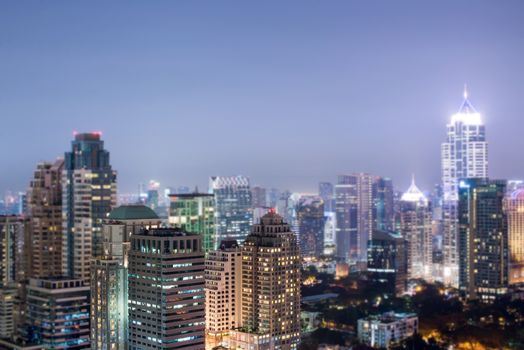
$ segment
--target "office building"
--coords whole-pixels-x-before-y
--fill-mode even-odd
[[[205,315],[204,268],[204,255],[201,236],[197,234],[184,232],[179,229],[160,228],[143,231],[131,237],[131,249],[129,253],[128,287],[129,319],[129,350],[166,349],[204,350]]]
[[[64,159],[59,159],[54,162],[46,162],[38,164],[30,183],[29,189],[27,193],[27,200],[30,222],[32,233],[32,244],[29,250],[31,255],[31,277],[40,278],[62,276],[62,175],[64,164]]]
[[[89,296],[90,288],[80,279],[53,278],[47,279],[36,279],[30,278],[27,288],[27,311],[28,341],[43,345],[45,349],[90,349]]]
[[[296,236],[283,221],[282,217],[272,211],[263,217],[260,223],[253,226],[252,233],[247,237],[242,249],[242,304],[241,327],[231,332],[230,341],[230,349],[296,349],[300,340],[300,255]]]
[[[318,191],[319,195],[322,199],[324,202],[324,208],[326,212],[334,212],[335,210],[335,193],[333,184],[330,182],[320,182],[319,185]]]
[[[393,184],[391,179],[382,177],[377,177],[373,183],[372,193],[373,203],[373,230],[389,231],[393,231],[395,227],[394,194]]]
[[[509,258],[509,284],[520,284],[524,283],[524,188],[519,188],[507,196],[505,202],[508,224],[508,236]]]
[[[506,183],[502,180],[476,179],[468,179],[460,181],[459,190],[458,215],[459,221],[459,287],[467,299],[477,299],[483,302],[491,302],[507,292],[508,282],[508,235],[507,216],[503,209],[503,201],[506,191]]]
[[[8,287],[1,287],[0,290],[0,338],[11,338],[15,334],[16,326],[15,317],[17,300],[17,292],[18,290],[15,285]]]
[[[189,193],[187,194],[169,194],[170,206],[169,210],[168,223],[174,227],[180,228],[186,232],[199,234],[202,236],[204,252],[216,249],[218,244],[215,232],[215,199],[213,194],[199,193]]]
[[[258,186],[254,186],[256,187],[252,187],[251,191],[252,195],[252,204],[253,208],[262,207],[266,207],[267,205],[267,198],[266,189],[262,187]]]
[[[158,228],[161,222],[157,215],[151,208],[141,205],[124,205],[113,209],[103,224],[103,256],[95,258],[91,265],[91,348],[95,350],[110,349],[116,350],[121,349],[127,349],[128,339],[128,257],[130,247],[130,240],[132,235],[139,234],[142,230]]]
[[[241,244],[249,233],[253,223],[252,206],[252,197],[249,178],[242,176],[215,176],[210,178],[209,188],[210,193],[214,194],[215,204],[215,215],[216,243],[228,238],[235,239]]]
[[[417,333],[418,333],[418,318],[416,314],[410,313],[402,313],[389,312],[379,315],[374,315],[358,320],[358,340],[362,343],[375,348],[388,349],[392,346],[398,345],[403,341]]]
[[[303,196],[300,200],[297,207],[298,233],[298,239],[302,256],[319,257],[323,255],[324,251],[324,232],[325,226],[324,207],[324,200],[318,196]]]
[[[62,193],[63,197],[62,204],[63,217],[62,272],[64,276],[83,279],[86,283],[90,283],[90,262],[93,257],[102,256],[102,221],[116,204],[116,172],[112,169],[109,159],[109,152],[104,149],[104,143],[99,132],[76,134],[72,144],[71,152],[66,152],[62,183]]]
[[[11,215],[0,216],[0,286],[9,286],[17,282],[23,281],[30,273],[31,257],[28,252],[28,248],[31,244],[30,229],[30,224],[27,218],[21,216]]]
[[[408,241],[398,233],[385,231],[373,231],[373,238],[368,241],[368,264],[367,273],[369,278],[377,283],[385,283],[387,291],[397,296],[403,295],[407,289],[408,263]]]
[[[219,345],[224,338],[228,336],[230,331],[240,326],[241,312],[241,267],[242,261],[240,248],[237,242],[233,240],[223,240],[218,249],[209,252],[205,263],[206,327],[206,343]]]
[[[432,234],[432,215],[431,204],[427,198],[417,187],[413,178],[410,186],[406,192],[402,195],[400,202],[400,233],[408,242],[408,279],[424,279],[428,281],[433,281]]]
[[[442,184],[443,246],[443,262],[444,282],[456,286],[458,282],[458,220],[457,216],[458,184],[460,179],[473,178],[488,178],[488,144],[486,140],[486,130],[480,114],[476,110],[469,100],[467,90],[465,89],[463,102],[457,113],[452,116],[451,120],[447,125],[447,134],[446,139],[441,148]]]

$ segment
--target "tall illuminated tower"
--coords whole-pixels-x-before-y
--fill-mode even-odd
[[[515,191],[505,198],[505,205],[508,222],[509,257],[509,284],[517,284],[524,283],[524,189],[520,188]]]
[[[441,147],[442,182],[443,188],[443,203],[442,207],[444,231],[443,236],[443,250],[444,282],[457,286],[458,280],[458,274],[457,225],[458,221],[457,214],[458,184],[460,179],[473,178],[488,178],[488,147],[485,129],[481,116],[472,105],[468,98],[468,93],[466,88],[464,94],[464,100],[458,112],[452,116],[451,121],[447,125],[447,135],[446,140]]]
[[[72,144],[71,152],[66,152],[62,183],[62,214],[63,220],[62,271],[65,276],[83,279],[86,283],[90,282],[89,274],[90,270],[89,266],[92,257],[102,256],[102,221],[116,204],[116,173],[112,168],[109,161],[109,152],[104,149],[104,143],[99,132],[76,134]]]

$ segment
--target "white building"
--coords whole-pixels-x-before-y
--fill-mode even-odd
[[[431,204],[424,194],[417,187],[413,177],[411,185],[406,192],[402,195],[400,203],[400,231],[402,235],[408,242],[408,278],[412,279],[417,278],[422,278],[431,282],[433,269],[432,258],[432,217]]]
[[[441,147],[442,182],[443,186],[443,222],[444,226],[443,239],[443,248],[444,282],[453,285],[458,285],[457,221],[458,181],[463,178],[488,178],[488,145],[486,141],[485,128],[481,116],[472,105],[468,99],[468,94],[465,88],[464,95],[464,100],[458,112],[452,116],[451,121],[447,125],[447,135],[446,140]]]
[[[366,318],[358,320],[358,337],[359,341],[367,345],[378,348],[387,348],[404,340],[412,336],[418,332],[418,315],[411,313],[399,313],[389,312],[381,315],[369,316]]]
[[[206,259],[205,278],[206,314],[206,336],[209,342],[218,345],[225,339],[223,337],[228,335],[231,330],[240,326],[241,312],[241,267],[242,261],[240,248],[235,240],[223,240],[220,245],[218,250],[208,252],[208,256]]]

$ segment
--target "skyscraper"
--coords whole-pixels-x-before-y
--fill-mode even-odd
[[[422,278],[431,282],[433,278],[432,274],[433,270],[432,255],[432,217],[431,204],[424,194],[417,187],[413,177],[411,185],[406,192],[402,195],[400,203],[400,233],[408,242],[408,277],[412,279]]]
[[[252,210],[252,198],[249,178],[242,176],[231,176],[229,177],[215,176],[210,178],[209,188],[211,193],[215,195],[215,203],[216,207],[215,216],[216,241],[218,242],[228,238],[235,239],[241,244],[249,233],[253,223]]]
[[[90,261],[93,256],[100,256],[102,252],[102,221],[116,204],[116,173],[111,167],[109,160],[109,153],[105,148],[99,132],[76,134],[72,144],[72,150],[65,153],[65,160],[62,183],[63,207],[63,242],[62,247],[63,275],[75,278],[80,278],[89,284]]]
[[[319,184],[318,193],[319,191],[319,196],[323,199],[324,203],[324,208],[326,212],[334,212],[335,208],[334,197],[334,187],[332,183],[330,182],[320,182]]]
[[[195,233],[202,235],[203,247],[206,253],[211,250],[216,249],[218,243],[216,238],[215,229],[215,199],[213,194],[199,193],[189,193],[187,194],[169,194],[170,204],[168,220],[170,225],[181,228],[184,232]]]
[[[230,349],[278,349],[285,350],[297,348],[300,338],[300,255],[296,236],[283,221],[282,217],[272,211],[261,219],[260,223],[253,226],[252,233],[247,237],[242,249],[242,309],[241,328],[232,332],[230,342]]]
[[[241,285],[242,281],[241,268],[242,260],[240,247],[235,240],[223,240],[220,244],[217,250],[210,251],[206,259],[205,277],[206,311],[206,343],[215,345],[219,345],[222,340],[229,335],[230,331],[240,326],[241,312]]]
[[[324,252],[324,231],[325,227],[324,206],[324,201],[318,196],[303,196],[299,202],[297,207],[298,233],[301,254],[304,256],[320,257]]]
[[[451,121],[447,125],[447,134],[446,141],[442,143],[441,151],[443,197],[442,207],[443,223],[443,256],[444,282],[454,285],[458,283],[457,226],[457,214],[458,184],[460,179],[473,178],[488,178],[488,145],[486,139],[485,127],[479,114],[469,101],[466,88],[464,94],[464,100],[458,112],[452,116]]]
[[[204,254],[200,235],[184,232],[179,229],[152,229],[131,236],[131,249],[129,255],[129,350],[166,349],[204,350],[205,309],[204,276]]]
[[[267,200],[266,189],[262,187],[258,186],[256,186],[251,189],[252,195],[252,204],[253,208],[262,207],[266,207],[267,205]]]
[[[124,205],[112,210],[107,219],[104,220],[103,229],[103,255],[94,259],[91,265],[91,346],[93,350],[111,349],[115,350],[127,349],[128,339],[128,257],[130,246],[130,237],[134,234],[138,234],[145,229],[158,228],[161,222],[154,210],[142,205]]]
[[[524,283],[524,189],[521,188],[516,190],[507,197],[505,205],[507,214],[508,222],[509,258],[509,284],[517,284]]]
[[[506,190],[506,183],[502,180],[474,179],[460,180],[459,191],[458,213],[459,223],[459,287],[468,299],[478,299],[483,302],[491,302],[507,292],[508,280],[508,241],[507,218],[503,208],[503,200]]]
[[[29,221],[24,217],[13,215],[2,216],[0,218],[0,286],[9,286],[17,282],[24,280],[30,272],[29,270],[31,258],[27,250],[30,243],[30,238]]]
[[[30,187],[27,193],[28,208],[30,216],[29,218],[32,232],[32,244],[30,249],[31,257],[31,277],[35,277],[39,278],[61,276],[62,271],[62,174],[64,163],[64,159],[59,159],[54,162],[46,162],[38,164],[36,170],[30,183]]]
[[[377,177],[373,184],[373,230],[389,231],[393,231],[395,226],[394,219],[395,215],[394,208],[394,194],[393,183],[391,179],[383,177]]]

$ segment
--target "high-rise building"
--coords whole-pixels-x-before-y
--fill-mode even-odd
[[[507,216],[508,224],[509,267],[509,284],[520,284],[524,283],[524,188],[520,188],[509,194],[505,200],[505,205]]]
[[[30,239],[30,228],[28,219],[22,216],[10,215],[5,216],[0,216],[0,286],[9,286],[13,284],[24,280],[30,272],[29,270],[31,258],[27,250],[31,244]]]
[[[408,243],[406,239],[399,234],[394,232],[380,231],[374,231],[372,238],[368,243],[368,264],[367,273],[370,279],[378,282],[387,281],[389,292],[398,296],[400,296],[406,292],[407,286],[408,260]]]
[[[65,160],[62,183],[63,233],[62,256],[62,271],[64,275],[73,278],[80,278],[89,284],[90,262],[93,257],[102,256],[102,221],[116,204],[116,173],[112,168],[109,161],[109,152],[104,149],[104,143],[99,132],[76,134],[72,144],[72,150],[65,153]]]
[[[459,227],[459,287],[468,299],[478,299],[483,302],[491,302],[507,292],[508,282],[508,237],[507,216],[503,209],[504,205],[503,200],[506,190],[506,183],[502,180],[476,179],[460,180],[458,209]]]
[[[35,279],[31,278],[27,287],[27,311],[28,341],[35,342],[43,345],[45,349],[90,349],[89,293],[90,289],[81,279],[54,278],[46,279]]]
[[[338,176],[338,182],[335,187],[337,222],[337,257],[344,259],[348,259],[352,262],[367,262],[367,243],[371,236],[373,228],[373,215],[374,211],[373,188],[377,177],[375,176],[363,173],[343,175]]]
[[[324,203],[324,208],[326,212],[334,212],[335,210],[335,199],[334,201],[335,196],[334,187],[332,183],[330,182],[321,182],[320,181],[318,190],[319,196],[323,199]]]
[[[453,285],[458,285],[458,265],[457,214],[458,184],[460,179],[473,178],[488,178],[488,147],[485,128],[480,115],[472,105],[468,98],[467,89],[464,93],[464,100],[458,112],[452,116],[451,121],[447,125],[447,135],[446,140],[441,147],[442,182],[443,200],[442,205],[443,227],[443,262],[444,282]]]
[[[188,194],[169,194],[170,204],[168,222],[172,226],[181,228],[184,232],[195,233],[202,235],[203,247],[206,253],[211,250],[216,249],[218,243],[216,238],[215,229],[215,199],[213,194],[199,193],[190,193]]]
[[[230,349],[296,349],[300,339],[300,255],[296,236],[280,216],[271,211],[261,219],[260,223],[253,226],[252,233],[247,237],[242,249],[242,303],[241,328],[230,333]]]
[[[241,291],[241,267],[242,261],[240,248],[238,244],[235,240],[223,240],[217,250],[210,251],[206,259],[205,267],[206,321],[206,343],[219,345],[224,338],[227,337],[230,331],[240,326],[241,312],[241,302],[242,298]]]
[[[246,237],[249,233],[253,223],[252,208],[252,198],[249,178],[242,176],[231,176],[229,177],[215,176],[210,178],[209,190],[215,197],[215,204],[216,208],[215,215],[216,243],[228,238],[237,240],[240,244]]]
[[[59,159],[54,162],[46,162],[38,164],[36,170],[30,183],[30,187],[27,193],[28,210],[32,233],[32,244],[29,250],[31,255],[31,277],[42,278],[62,276],[62,175],[64,163],[64,159]]]
[[[103,256],[95,258],[91,265],[91,349],[96,350],[109,349],[118,350],[127,349],[128,339],[128,258],[131,236],[138,234],[145,229],[159,228],[161,222],[158,216],[151,208],[141,205],[124,205],[113,209],[103,224]]]
[[[129,350],[164,349],[204,350],[205,313],[204,270],[204,256],[201,235],[183,232],[179,229],[162,228],[143,231],[131,237],[131,249],[129,253],[129,273],[128,277],[129,299]]]
[[[377,177],[373,185],[373,229],[384,231],[393,231],[395,227],[394,196],[393,184],[391,179],[382,177]]]
[[[10,287],[1,287],[0,290],[0,338],[10,338],[14,335],[15,331],[15,307],[17,295],[17,288],[14,286]]]
[[[400,233],[408,242],[408,278],[413,279],[424,279],[428,281],[433,281],[432,240],[432,217],[431,204],[427,198],[417,187],[413,178],[410,186],[406,192],[402,195],[400,203]]]
[[[324,227],[325,223],[324,210],[324,201],[318,196],[303,196],[299,202],[297,208],[298,234],[300,245],[300,253],[304,256],[320,257],[324,252]]]
[[[252,204],[253,208],[262,207],[266,207],[267,205],[267,201],[266,188],[264,188],[259,186],[255,186],[251,188],[252,198]]]

